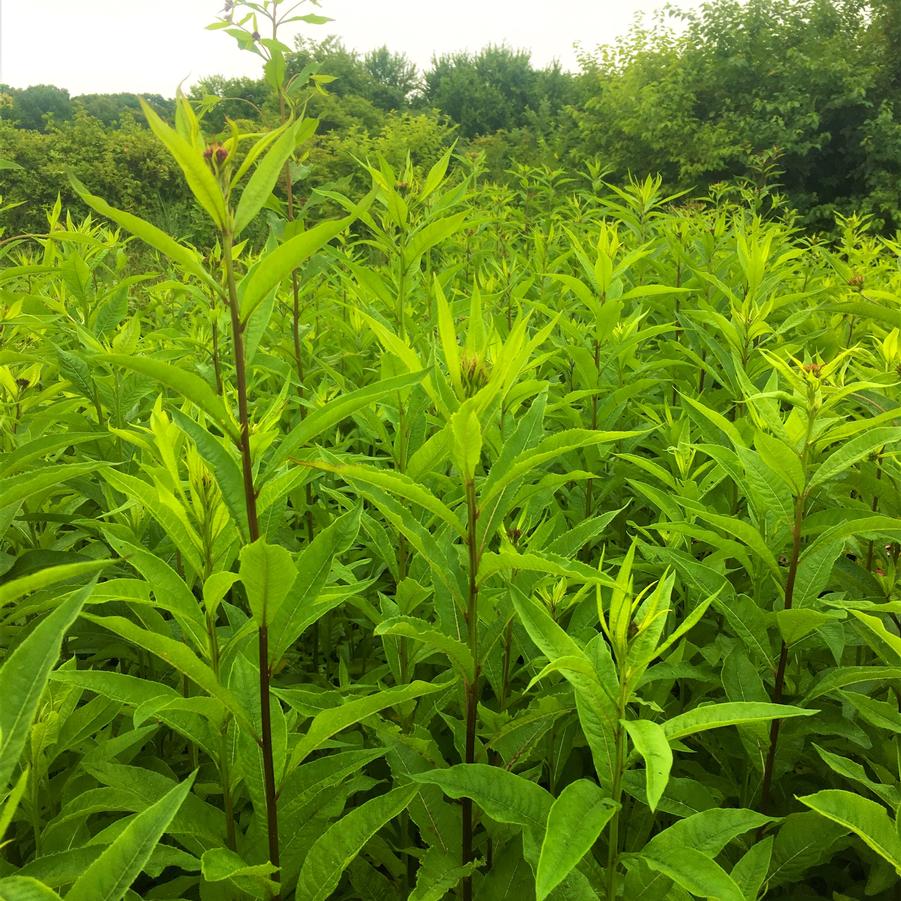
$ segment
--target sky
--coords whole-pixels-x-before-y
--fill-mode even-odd
[[[72,94],[114,92],[155,93],[171,97],[183,81],[186,88],[206,75],[260,76],[260,60],[239,48],[225,33],[205,31],[224,5],[223,0],[0,0],[0,82],[17,87],[50,83],[66,89]],[[318,11],[308,1],[301,10],[327,15],[334,20],[325,26],[303,25],[303,33],[317,39],[336,33],[349,48],[364,51],[385,45],[410,57],[421,69],[428,67],[432,55],[461,50],[476,50],[490,43],[530,49],[535,65],[545,65],[556,58],[567,68],[576,69],[575,41],[587,49],[609,42],[628,30],[636,13],[648,14],[662,5],[663,0],[438,0],[322,0]],[[683,8],[700,6],[700,0],[676,0]]]

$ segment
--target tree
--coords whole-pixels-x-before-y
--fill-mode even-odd
[[[12,119],[20,128],[38,131],[46,131],[50,121],[59,122],[68,121],[73,116],[73,107],[68,91],[49,85],[36,85],[21,90],[11,89],[14,102]]]
[[[402,110],[409,106],[411,98],[421,87],[421,80],[416,66],[404,54],[391,52],[385,45],[366,54],[363,60],[363,64],[371,82],[368,88],[370,94],[369,99],[378,107],[384,110]]]
[[[425,73],[424,99],[427,103],[443,112],[460,125],[462,134],[467,137],[520,127],[527,123],[529,111],[538,111],[543,101],[560,108],[572,87],[572,77],[567,75],[556,64],[543,71],[532,68],[529,52],[502,46],[488,46],[477,54],[461,53],[446,55],[433,59],[431,69]]]

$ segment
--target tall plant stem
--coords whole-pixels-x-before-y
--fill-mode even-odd
[[[626,741],[625,730],[621,723],[625,716],[626,701],[625,690],[621,685],[618,708],[618,718],[615,736],[615,756],[612,789],[612,799],[616,804],[620,805],[622,798],[622,785],[626,756]],[[615,901],[617,888],[617,872],[619,865],[619,830],[621,811],[618,806],[611,820],[608,836],[608,857],[606,871],[606,895],[607,901]]]
[[[468,644],[474,663],[472,678],[465,683],[465,763],[475,763],[475,743],[479,694],[478,631],[478,589],[477,578],[480,560],[477,530],[478,510],[473,479],[468,479],[465,486],[467,509],[467,537],[469,568],[468,593],[466,617]],[[473,806],[471,798],[464,798],[462,806],[462,862],[465,866],[473,860]],[[468,876],[463,879],[463,901],[472,901],[472,878]]]
[[[801,532],[803,521],[806,497],[806,492],[802,491],[796,498],[792,534],[792,549],[786,581],[784,609],[791,610],[801,548]],[[769,745],[763,776],[761,798],[761,809],[764,813],[769,809],[771,788],[781,723],[781,719],[773,719],[770,726]],[[783,695],[788,653],[788,644],[782,640],[771,702],[777,704],[781,703]]]
[[[239,444],[242,462],[243,479],[249,536],[252,543],[260,538],[252,463],[243,325],[241,321],[232,254],[233,236],[226,231],[223,235],[223,261],[225,268],[232,332],[240,431]],[[260,746],[263,760],[266,815],[270,863],[279,868],[279,844],[276,789],[275,785],[271,726],[269,645],[267,624],[263,621],[258,630],[259,676],[261,722]],[[275,901],[280,900],[280,892],[275,894]],[[279,875],[277,871],[272,878],[278,881]]]

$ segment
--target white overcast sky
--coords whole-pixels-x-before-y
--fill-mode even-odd
[[[254,55],[240,51],[228,35],[204,30],[223,6],[223,0],[0,0],[0,82],[19,87],[47,82],[68,89],[71,94],[120,91],[173,96],[180,81],[190,85],[206,75],[260,75],[260,63]],[[557,59],[568,68],[576,69],[575,41],[590,49],[627,31],[636,13],[649,13],[662,5],[663,0],[440,0],[323,0],[318,11],[308,4],[303,11],[317,11],[335,20],[324,26],[304,26],[304,32],[318,38],[337,33],[349,48],[363,51],[387,44],[392,50],[405,52],[421,68],[427,67],[432,55],[463,49],[476,50],[490,42],[530,49],[538,66]],[[679,7],[698,7],[701,0],[676,0]]]

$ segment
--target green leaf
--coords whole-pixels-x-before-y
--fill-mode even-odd
[[[521,825],[543,835],[553,799],[547,791],[532,781],[501,768],[483,764],[472,763],[456,765],[448,768],[412,774],[414,781],[438,785],[447,796],[456,799],[469,797],[492,819],[500,823]]]
[[[692,894],[702,898],[714,898],[718,901],[746,901],[739,887],[728,873],[709,857],[691,848],[680,848],[678,853],[657,856],[653,853],[642,852],[639,857],[650,867],[666,876]]]
[[[3,840],[21,801],[31,776],[30,767],[24,766],[21,771],[19,778],[13,787],[4,795],[0,794],[3,799],[0,805],[0,849],[5,844]]]
[[[171,567],[158,557],[143,548],[111,536],[107,539],[118,553],[143,576],[152,590],[159,606],[173,614],[181,627],[192,639],[197,650],[203,653],[207,651],[208,639],[205,620],[197,600],[183,580]]]
[[[467,681],[474,679],[475,663],[468,647],[462,642],[439,631],[424,620],[409,616],[395,616],[385,620],[376,627],[374,635],[392,635],[404,637],[421,642],[445,655]]]
[[[204,158],[202,149],[194,147],[176,131],[162,120],[156,113],[143,99],[139,98],[143,112],[152,131],[166,147],[181,169],[189,187],[198,202],[207,212],[220,231],[226,231],[229,226],[229,216],[222,190],[212,170]],[[180,97],[177,103],[188,104],[186,99]]]
[[[10,876],[0,879],[0,901],[61,901],[60,896],[53,890],[34,878],[26,876]]]
[[[901,427],[884,427],[870,430],[846,442],[828,457],[823,462],[816,470],[810,481],[811,489],[828,482],[858,462],[884,446],[893,445],[901,439]]]
[[[461,229],[466,223],[468,212],[464,211],[432,222],[419,229],[414,233],[405,247],[404,258],[404,267],[409,268],[426,252]]]
[[[321,531],[296,559],[297,578],[278,610],[272,617],[272,627],[270,631],[270,663],[277,663],[305,630],[327,611],[315,603],[329,578],[336,555],[344,552],[353,544],[359,531],[362,507],[358,507],[336,519],[325,529]]]
[[[353,414],[386,396],[417,384],[423,380],[428,370],[419,371],[389,378],[342,395],[318,409],[308,412],[302,421],[282,440],[269,463],[265,478],[288,459],[299,449],[313,442],[325,432]]]
[[[663,726],[667,739],[671,741],[714,728],[745,723],[814,715],[820,711],[784,705],[761,702],[726,702],[701,706],[676,716],[665,722]]]
[[[472,483],[480,459],[482,447],[482,435],[480,423],[473,406],[471,402],[467,402],[451,417],[452,453],[453,459],[465,482]]]
[[[673,761],[673,754],[663,726],[647,720],[633,720],[622,721],[636,749],[645,762],[646,785],[649,810],[654,811],[668,783]]]
[[[755,435],[754,440],[755,446],[763,461],[771,471],[781,478],[791,490],[794,496],[798,496],[803,492],[805,485],[805,475],[801,460],[796,451],[780,439],[759,430]]]
[[[350,216],[343,219],[323,222],[290,239],[274,250],[262,256],[238,284],[238,292],[242,322],[246,323],[256,308],[273,289],[277,288],[286,277],[333,238],[342,232],[355,220],[356,216]]]
[[[646,845],[642,853],[653,851],[659,857],[677,855],[687,847],[714,858],[732,841],[752,829],[759,829],[774,820],[770,817],[745,808],[710,808],[681,819],[653,837]]]
[[[383,690],[368,696],[347,701],[337,708],[325,710],[315,716],[293,751],[287,772],[290,772],[333,735],[383,710],[429,694],[445,690],[452,684],[447,682],[431,683],[415,681],[407,685]]]
[[[565,787],[550,809],[537,869],[536,882],[537,901],[543,901],[579,863],[590,850],[619,806],[595,784],[584,779],[579,779]]]
[[[297,569],[291,554],[284,547],[269,544],[262,538],[241,549],[239,576],[244,585],[253,617],[258,626],[268,627],[277,613],[282,603],[288,595],[297,577]]]
[[[0,669],[0,696],[3,702],[0,706],[0,790],[6,789],[26,742],[51,670],[59,656],[63,638],[78,616],[93,587],[89,585],[69,597],[35,627],[8,656]]]
[[[123,617],[114,615],[104,616],[86,614],[85,618],[107,629],[158,657],[186,676],[211,696],[220,700],[250,735],[255,735],[255,730],[238,697],[220,683],[213,670],[181,641],[147,630]]]
[[[13,603],[27,594],[89,575],[94,575],[115,562],[109,559],[50,566],[24,576],[0,584],[0,608]]]
[[[768,837],[754,844],[733,867],[731,875],[733,879],[739,887],[747,901],[756,901],[761,892],[768,873],[772,856],[774,840],[773,835]]]
[[[237,442],[239,436],[233,418],[227,411],[223,401],[209,385],[200,377],[182,368],[153,358],[120,354],[105,354],[100,357],[109,363],[127,368],[147,377],[155,380],[172,389],[204,411],[227,433]]]
[[[96,463],[72,463],[49,466],[34,472],[22,474],[0,480],[0,509],[20,503],[32,495],[62,483],[82,476],[101,468],[102,464]]]
[[[205,850],[201,858],[201,871],[204,879],[208,882],[220,882],[228,880],[236,880],[236,885],[240,888],[243,881],[265,892],[278,890],[278,884],[269,878],[277,869],[270,863],[250,865],[236,852],[224,847]]]
[[[69,178],[76,192],[84,203],[100,214],[110,219],[176,263],[186,274],[193,275],[218,292],[220,287],[204,268],[196,251],[179,243],[159,228],[131,213],[115,208],[102,199],[90,193],[80,181],[70,174]]]
[[[330,826],[313,844],[306,856],[299,877],[295,896],[298,901],[325,901],[332,896],[343,872],[364,846],[377,832],[407,807],[417,792],[416,786],[402,786],[364,803]]]
[[[229,512],[235,525],[246,541],[249,541],[246,500],[242,473],[238,463],[223,441],[177,409],[172,409],[171,415],[176,424],[193,440],[199,453],[210,466]]]
[[[881,659],[893,667],[898,666],[901,661],[901,638],[888,630],[882,620],[877,617],[855,610],[851,610],[852,615],[866,628],[865,636]]]
[[[784,641],[790,645],[802,639],[822,626],[833,623],[843,618],[841,613],[833,612],[827,613],[817,610],[797,608],[776,611],[775,617]]]
[[[419,201],[421,202],[428,198],[441,184],[447,172],[451,156],[455,146],[450,146],[445,152],[439,160],[432,165],[424,181],[419,196]]]
[[[841,688],[862,683],[873,682],[879,683],[888,680],[901,680],[901,666],[860,666],[842,667],[822,672],[804,697],[803,702],[808,703],[817,698]]]
[[[82,874],[65,896],[65,901],[119,901],[126,893],[143,868],[158,842],[178,812],[187,797],[194,780],[192,776],[168,792],[158,801],[134,817],[128,825],[99,857]]]
[[[872,849],[895,868],[896,872],[901,876],[901,837],[895,824],[884,807],[876,802],[847,791],[839,790],[825,790],[797,799],[817,813],[855,833]]]
[[[302,119],[288,124],[257,165],[242,193],[236,209],[233,230],[236,239],[244,229],[254,218],[269,199],[287,162],[300,142],[310,134],[309,120]]]

